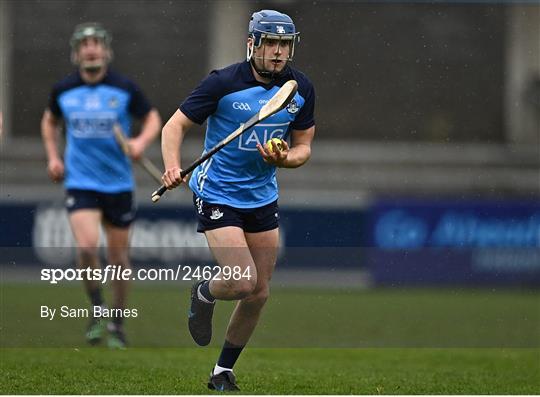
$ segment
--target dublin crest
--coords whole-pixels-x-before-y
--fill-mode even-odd
[[[293,114],[297,112],[298,112],[299,108],[297,103],[295,99],[293,98],[289,104],[287,106],[287,112]]]

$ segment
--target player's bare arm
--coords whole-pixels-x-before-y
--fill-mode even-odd
[[[195,124],[179,110],[177,110],[166,123],[162,130],[162,152],[165,170],[162,179],[163,184],[169,189],[175,188],[182,183],[187,183],[187,178],[181,179],[180,175],[181,169],[181,157],[180,153],[183,140],[186,132]]]
[[[142,124],[140,134],[135,138],[129,140],[130,153],[130,157],[135,160],[139,160],[145,150],[156,138],[159,134],[162,123],[162,121],[158,111],[154,107],[142,120]]]
[[[313,139],[315,131],[315,125],[305,130],[293,130],[291,133],[291,148],[285,140],[281,141],[281,150],[278,146],[276,142],[272,140],[269,144],[271,144],[273,148],[271,152],[267,147],[260,144],[256,145],[258,150],[265,162],[283,168],[298,168],[307,162],[311,155],[311,143]]]
[[[58,140],[59,120],[54,116],[50,110],[46,109],[42,117],[41,124],[41,132],[45,148],[48,161],[47,165],[47,169],[49,176],[54,182],[58,182],[62,180],[64,175],[64,164],[58,152]]]

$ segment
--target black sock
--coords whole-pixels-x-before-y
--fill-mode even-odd
[[[225,340],[220,356],[218,360],[217,365],[224,368],[232,369],[236,362],[244,347],[245,346],[239,346],[232,344],[226,340]]]
[[[88,292],[91,302],[93,306],[102,306],[104,302],[103,300],[101,288],[98,287]]]
[[[211,294],[209,286],[210,282],[209,280],[205,280],[199,287],[199,291],[204,298],[210,302],[211,302],[215,301],[215,297]]]
[[[112,320],[113,324],[115,325],[116,329],[121,329],[123,324],[123,316],[115,314],[114,313]],[[114,308],[116,309],[118,308]],[[115,311],[116,314],[116,310]]]

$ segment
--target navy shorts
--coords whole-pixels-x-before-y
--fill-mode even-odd
[[[277,200],[271,203],[261,207],[250,209],[243,209],[232,207],[227,205],[206,203],[194,194],[193,201],[197,213],[198,223],[197,232],[202,233],[206,231],[229,226],[236,226],[242,228],[244,232],[253,233],[262,232],[275,229],[279,226],[279,210]]]
[[[111,224],[118,227],[128,227],[134,220],[136,211],[133,201],[133,195],[131,191],[118,193],[104,193],[90,190],[68,189],[66,193],[65,205],[69,213],[81,209],[100,209],[103,214],[103,218]]]

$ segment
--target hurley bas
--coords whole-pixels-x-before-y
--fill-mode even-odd
[[[40,312],[41,318],[47,318],[52,321],[58,313],[60,318],[87,318],[91,317],[98,318],[120,318],[118,317],[127,318],[134,318],[138,317],[138,309],[134,308],[130,309],[122,309],[116,308],[112,309],[100,306],[94,306],[90,309],[84,308],[73,308],[63,305],[59,309],[41,305]]]

